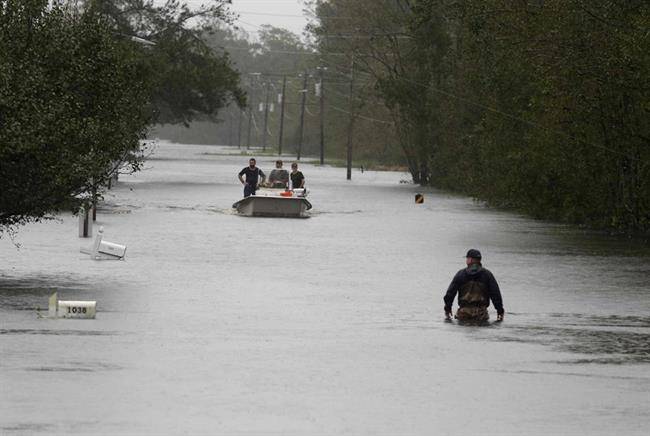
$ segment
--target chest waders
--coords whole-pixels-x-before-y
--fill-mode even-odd
[[[487,309],[489,302],[487,287],[484,283],[472,280],[467,282],[460,288],[459,293],[458,302],[460,306],[455,316],[458,320],[478,321],[476,322],[487,321],[489,318]]]

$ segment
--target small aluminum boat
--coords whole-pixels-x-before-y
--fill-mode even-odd
[[[307,211],[311,209],[312,205],[306,198],[306,190],[298,189],[291,191],[286,191],[283,189],[259,189],[255,195],[247,197],[233,204],[233,208],[235,208],[240,215],[248,216],[267,217],[305,218],[310,216]]]

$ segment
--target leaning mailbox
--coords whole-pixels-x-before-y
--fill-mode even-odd
[[[126,249],[125,245],[110,242],[103,240],[103,227],[100,227],[91,250],[82,248],[80,251],[85,254],[89,254],[93,260],[124,260]]]
[[[120,259],[124,258],[126,250],[126,246],[123,245],[101,240],[97,252],[100,254],[115,257]]]

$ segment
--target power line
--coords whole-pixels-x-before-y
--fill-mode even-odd
[[[568,139],[577,141],[590,146],[623,156],[635,161],[638,161],[638,159],[626,153],[612,149],[603,145],[592,143],[570,135],[570,134],[522,118],[464,97],[458,96],[454,94],[423,83],[411,80],[406,78],[402,78],[403,80],[425,88],[442,95],[444,95],[497,114],[501,115],[505,117],[542,130],[562,136]]]
[[[233,11],[237,14],[253,15],[260,16],[267,16],[284,17],[288,17],[305,18],[305,16],[304,15],[292,14],[288,14],[270,13],[262,12],[242,11]]]
[[[305,108],[306,113],[312,117],[313,117],[317,116],[309,110],[308,106],[317,106],[314,104],[311,105],[307,104],[306,103]]]
[[[291,79],[298,79],[298,78],[302,79],[303,72],[285,72],[281,73],[275,72],[252,72],[240,71],[240,75],[258,74],[262,77],[281,77],[286,76]],[[348,84],[350,80],[336,80],[328,79],[328,83],[333,84]],[[365,84],[370,84],[374,81],[366,81],[358,83]]]
[[[301,55],[314,56],[321,56],[321,54],[316,52],[311,52],[307,51],[301,52],[302,51],[279,50],[270,50],[262,48],[252,47],[245,47],[223,46],[219,47],[228,50],[253,51],[259,51],[263,54],[268,53],[293,54]],[[330,53],[336,55],[346,55],[343,53]]]
[[[373,122],[384,124],[392,125],[396,124],[394,122],[386,121],[378,119],[357,114],[354,114],[355,117],[363,119],[368,121]],[[336,111],[350,115],[354,115],[352,113],[346,110],[336,106],[329,104],[328,107],[333,109]]]
[[[400,79],[440,94],[455,99],[485,110],[505,117],[532,127],[550,132],[581,143],[632,159],[637,161],[638,159],[626,153],[598,144],[593,143],[573,136],[569,134],[517,116],[484,104],[469,98],[460,96],[424,83],[403,77]],[[376,122],[384,124],[394,125],[395,123],[364,116],[360,115],[355,116],[372,122]],[[261,73],[265,76],[281,76],[285,75],[289,76],[294,75],[298,77],[300,73],[286,74],[288,73]],[[338,107],[328,104],[328,106],[337,111],[350,114],[350,112]],[[344,95],[334,89],[334,92],[342,96]],[[288,102],[286,104],[291,105],[298,103]],[[338,82],[328,81],[332,85]],[[374,77],[369,73],[363,73],[369,76]],[[307,111],[309,115],[314,116],[308,110]],[[350,83],[346,81],[337,83]],[[306,103],[311,106],[315,105]]]
[[[247,25],[251,26],[262,29],[262,26],[252,23],[250,23],[240,19],[237,20],[237,21]]]
[[[242,11],[233,11],[234,13],[239,14],[249,15],[264,16],[289,17],[294,18],[310,18],[308,15],[290,14],[268,13],[264,12]],[[326,20],[347,19],[354,19],[354,17],[324,16],[318,16],[313,18],[320,20],[324,19]]]
[[[432,91],[439,94],[455,99],[485,110],[525,124],[529,126],[562,136],[568,139],[577,141],[589,146],[607,151],[611,153],[621,155],[638,162],[638,159],[628,154],[608,147],[600,144],[596,144],[576,137],[569,134],[520,117],[489,106],[466,97],[462,97],[447,91],[435,87],[430,84],[426,84],[409,79],[405,77],[400,77],[400,79]],[[367,75],[374,78],[374,74],[357,71],[359,73]]]

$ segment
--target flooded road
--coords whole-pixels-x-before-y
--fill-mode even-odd
[[[451,434],[574,435],[647,434],[650,393],[650,251],[646,244],[537,221],[486,208],[466,198],[429,190],[422,205],[413,204],[417,187],[399,182],[408,175],[388,172],[354,172],[352,182],[345,181],[345,169],[301,164],[314,208],[310,219],[245,218],[233,214],[231,204],[242,196],[236,174],[249,159],[226,148],[159,143],[145,171],[123,179],[108,195],[97,217],[107,240],[127,245],[126,262],[92,261],[78,251],[92,240],[77,238],[77,220],[71,216],[22,228],[15,241],[0,239],[0,434],[283,434],[300,435]],[[472,328],[444,322],[442,297],[454,273],[465,265],[463,256],[469,247],[479,248],[501,287],[506,311],[505,323]],[[98,300],[96,320],[39,320],[34,308],[46,308],[50,291],[58,290],[61,299]],[[258,165],[268,172],[275,158],[258,157]]]

